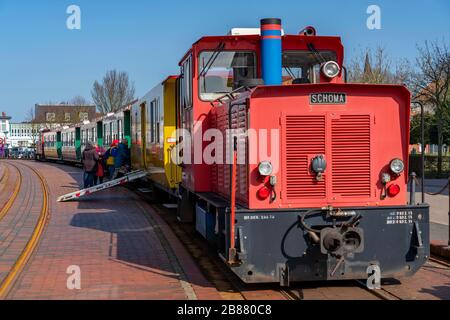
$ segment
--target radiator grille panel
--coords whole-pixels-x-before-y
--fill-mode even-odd
[[[321,182],[317,181],[315,176],[310,173],[309,167],[310,165],[308,156],[320,154],[325,154],[325,134],[326,120],[325,116],[286,116],[286,170],[286,186],[287,198],[288,200],[305,198],[310,199],[322,199],[326,197],[326,176]]]
[[[370,180],[371,182],[370,157],[370,141],[371,137],[370,130],[370,115],[344,115],[339,119],[332,119],[332,155],[333,161],[332,165],[333,181],[332,186],[333,190],[333,194],[343,197],[370,197],[371,193]]]

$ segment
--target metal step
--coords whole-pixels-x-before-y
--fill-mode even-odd
[[[163,204],[162,206],[168,209],[177,209],[178,207],[178,205],[176,204]]]

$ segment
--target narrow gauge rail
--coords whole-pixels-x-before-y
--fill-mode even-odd
[[[7,166],[3,166],[3,168],[0,180],[0,192],[2,192],[4,188],[7,184],[7,183],[9,176],[9,167]]]
[[[22,162],[18,166],[17,163],[7,161],[9,162],[2,162],[15,168],[19,174],[19,178],[13,194],[5,206],[2,208],[0,221],[8,214],[12,213],[10,210],[17,199],[22,187],[23,176],[21,171],[25,168],[30,171],[37,177],[42,193],[42,203],[39,217],[32,233],[28,241],[12,267],[4,278],[0,281],[0,298],[5,298],[8,294],[17,278],[25,267],[35,251],[36,248],[44,231],[47,222],[49,217],[48,196],[48,189],[45,178],[34,168]]]
[[[13,204],[16,199],[22,184],[23,177],[19,169],[15,166],[12,167],[15,168],[17,174],[17,178],[14,189],[12,193],[8,198],[8,199],[3,206],[0,211],[0,221],[4,218]],[[5,170],[6,170],[3,177],[2,178],[2,182],[4,178],[5,179],[5,183],[6,185],[9,181],[9,166],[5,166]]]

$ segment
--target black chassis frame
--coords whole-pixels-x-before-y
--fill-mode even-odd
[[[381,278],[398,278],[412,276],[426,263],[430,255],[429,204],[412,206],[366,207],[340,208],[348,213],[352,211],[361,216],[358,227],[363,231],[363,246],[361,252],[348,254],[338,266],[338,262],[341,258],[329,253],[325,255],[320,243],[315,243],[299,222],[299,217],[311,209],[295,209],[271,211],[236,208],[236,240],[237,264],[229,264],[230,269],[245,283],[279,283],[284,286],[292,282],[334,280],[368,279],[368,267],[376,265],[381,269]],[[229,259],[230,210],[225,201],[216,195],[208,194],[198,194],[197,203],[215,217],[215,238],[207,241],[216,247],[223,260],[228,263]],[[327,215],[328,210],[320,210],[305,221],[309,226],[320,229],[336,227],[351,220],[351,216],[338,218]]]

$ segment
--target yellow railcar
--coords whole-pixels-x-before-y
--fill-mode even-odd
[[[176,144],[176,139],[173,138],[176,127],[176,83],[177,77],[171,76],[147,93],[144,97],[133,104],[131,111],[132,141],[132,164],[133,168],[147,171],[149,179],[160,187],[167,189],[175,189],[181,181],[181,168],[172,161],[171,152]]]

